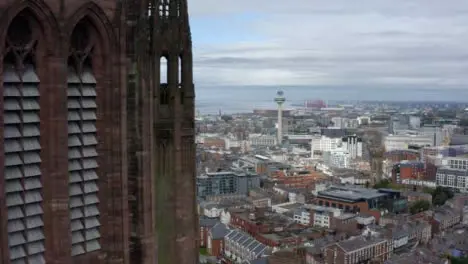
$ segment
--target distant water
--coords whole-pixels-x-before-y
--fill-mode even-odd
[[[255,108],[275,108],[275,104],[273,100],[277,90],[283,90],[287,101],[285,106],[289,107],[293,104],[298,104],[302,103],[306,100],[320,99],[325,101],[330,100],[348,100],[352,101],[361,100],[392,101],[443,101],[468,102],[468,89],[410,89],[400,88],[396,89],[388,88],[362,88],[326,87],[324,88],[316,87],[213,87],[196,87],[196,107],[199,112],[203,114],[215,114],[220,110],[224,113],[229,113],[250,112]]]

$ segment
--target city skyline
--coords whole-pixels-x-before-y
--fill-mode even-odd
[[[468,59],[468,49],[463,45],[468,34],[468,3],[458,0],[443,3],[438,1],[406,1],[396,5],[391,1],[376,1],[362,0],[351,2],[342,0],[330,2],[297,0],[293,5],[285,2],[260,0],[254,2],[236,1],[190,0],[189,4],[191,8],[194,52],[194,78],[200,91],[209,86],[237,87],[242,86],[262,86],[351,87],[392,87],[413,89],[463,89],[468,83]]]

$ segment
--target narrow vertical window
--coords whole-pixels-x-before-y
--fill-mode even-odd
[[[184,104],[184,96],[185,98],[184,90],[183,69],[183,63],[182,56],[179,56],[178,59],[178,85],[180,97],[180,103],[183,104]]]
[[[38,39],[37,32],[33,31],[29,19],[34,15],[25,12],[19,14],[12,22],[8,30],[6,41],[6,52],[3,63],[3,70],[4,103],[2,107],[4,119],[4,145],[5,161],[4,166],[5,184],[4,188],[7,211],[7,222],[8,242],[11,263],[45,263],[44,256],[45,247],[44,243],[42,191],[40,144],[40,119],[39,90],[40,80],[36,71],[35,55]]]
[[[72,35],[70,52],[68,62],[68,159],[70,202],[69,201],[72,238],[72,255],[75,256],[100,249],[99,239],[100,235],[99,229],[100,223],[99,219],[98,178],[97,171],[98,165],[96,116],[97,112],[96,95],[96,81],[92,68],[92,54],[94,46],[89,30],[90,24],[83,21],[76,26]]]
[[[153,16],[155,11],[154,9],[155,9],[153,4],[152,1],[149,1],[148,6],[147,13],[148,17],[152,17]]]
[[[158,0],[160,1],[159,6],[159,16],[162,18],[167,18],[169,17],[170,7],[170,0]]]
[[[168,62],[167,58],[163,56],[160,60],[160,104],[163,105],[167,105],[169,102],[168,78]]]

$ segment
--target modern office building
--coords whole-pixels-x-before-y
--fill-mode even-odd
[[[384,142],[385,150],[388,151],[408,149],[408,146],[413,145],[421,146],[425,147],[426,146],[434,146],[434,136],[432,135],[413,135],[406,134],[408,135],[389,135],[385,137]]]
[[[344,210],[344,212],[361,213],[365,213],[373,215],[378,219],[380,217],[380,213],[377,209],[381,207],[386,200],[400,200],[400,192],[384,189],[372,189],[348,186],[334,186],[323,191],[318,192],[316,202],[320,206],[336,208]]]
[[[196,181],[197,191],[197,197],[204,198],[210,196],[226,194],[242,194],[247,195],[251,189],[260,187],[260,179],[259,175],[255,174],[240,172],[226,171],[228,172],[221,172],[207,173],[203,175],[197,177]]]
[[[195,200],[195,175],[194,116],[191,43],[186,0],[162,1],[104,1],[0,0],[0,58],[0,222],[0,264],[116,263],[198,263],[198,233]],[[169,67],[164,67],[168,82],[161,82],[159,57],[165,57]]]
[[[425,125],[421,127],[420,126],[419,132],[422,136],[423,135],[431,137],[432,141],[432,146],[439,146],[443,143],[444,139],[444,135],[442,127],[435,125]]]

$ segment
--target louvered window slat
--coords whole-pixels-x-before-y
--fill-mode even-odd
[[[90,70],[85,68],[81,75],[77,74],[74,68],[70,68],[68,79],[68,120],[69,150],[68,154],[69,162],[69,170],[70,196],[69,205],[71,209],[70,216],[72,220],[71,224],[72,236],[72,255],[77,255],[96,250],[100,248],[98,240],[100,236],[99,231],[99,211],[97,206],[99,202],[97,195],[99,189],[97,185],[98,176],[95,171],[98,167],[97,159],[98,155],[96,148],[98,143],[96,132],[96,110],[97,110],[95,85],[96,81]]]
[[[17,138],[21,137],[21,134],[17,126],[11,125],[7,126],[5,126],[4,133],[4,138],[6,139]]]
[[[43,220],[41,216],[37,215],[35,216],[34,216],[26,218],[26,225],[28,229],[36,228],[44,226]]]
[[[4,83],[4,103],[3,107],[4,127],[4,137],[5,163],[4,163],[6,203],[7,207],[9,256],[11,264],[18,264],[27,262],[38,264],[45,263],[43,256],[44,248],[44,242],[42,214],[42,189],[40,165],[41,161],[40,128],[40,105],[39,80],[33,66],[26,64],[22,73],[22,77],[18,76],[19,71],[14,71],[14,65],[4,65],[3,80],[10,83]]]

